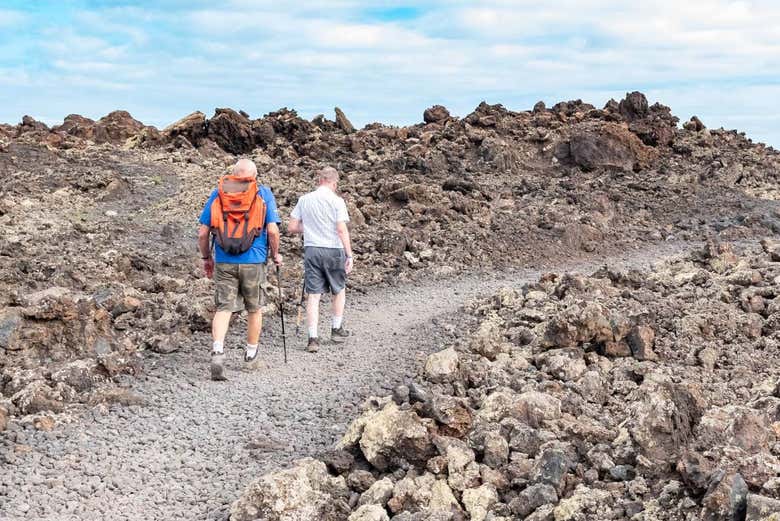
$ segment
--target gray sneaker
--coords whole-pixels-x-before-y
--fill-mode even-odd
[[[334,343],[341,343],[345,342],[348,337],[352,335],[351,331],[346,330],[343,326],[339,328],[331,328],[331,341]]]
[[[211,379],[214,381],[226,381],[227,379],[224,373],[224,361],[225,357],[223,353],[212,353],[211,360],[210,370],[211,374]]]
[[[307,350],[308,352],[315,353],[319,350],[319,342],[317,337],[310,337],[308,341]]]

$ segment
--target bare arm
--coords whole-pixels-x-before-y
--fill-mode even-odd
[[[268,243],[270,250],[271,256],[276,264],[281,264],[281,256],[279,255],[280,235],[278,224],[274,222],[268,223],[267,228]]]
[[[339,221],[337,224],[337,234],[344,248],[346,256],[345,267],[346,274],[350,274],[354,265],[354,261],[352,255],[351,240],[348,228],[345,221]]]
[[[200,224],[198,231],[198,245],[201,256],[204,260],[211,258],[211,254],[209,242],[209,237],[210,227]]]
[[[200,224],[198,231],[198,246],[203,262],[203,266],[206,277],[210,278],[213,276],[214,266],[214,259],[212,258],[209,241],[210,237],[210,227]]]
[[[345,222],[337,222],[337,233],[340,240],[344,248],[347,257],[352,257],[352,253],[351,242],[350,234],[347,226]]]
[[[287,231],[290,233],[298,234],[303,233],[303,229],[302,222],[300,219],[291,218],[288,224]]]

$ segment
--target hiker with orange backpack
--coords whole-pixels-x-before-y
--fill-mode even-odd
[[[247,309],[247,342],[244,360],[250,362],[256,359],[262,322],[261,308],[265,302],[265,291],[263,287],[266,280],[265,266],[270,248],[270,257],[277,266],[281,266],[282,258],[279,252],[279,218],[275,199],[269,187],[257,183],[257,169],[254,163],[247,159],[241,159],[233,166],[231,175],[223,176],[207,201],[199,220],[198,243],[206,276],[214,279],[216,311],[212,323],[213,348],[211,358],[211,378],[218,381],[226,379],[224,372],[224,341],[232,313]],[[215,256],[211,252],[210,237],[213,237]]]

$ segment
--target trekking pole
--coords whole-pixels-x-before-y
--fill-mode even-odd
[[[280,267],[279,265],[276,266],[279,298],[279,307],[281,320],[282,336],[284,356],[284,363],[287,364],[287,356],[286,339],[285,326],[283,306],[283,301],[281,279],[281,272]]]
[[[301,289],[301,297],[298,305],[296,321],[296,327],[295,332],[296,338],[300,333],[300,329],[303,319],[303,312],[305,300],[305,276]]]

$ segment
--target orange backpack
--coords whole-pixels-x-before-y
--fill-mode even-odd
[[[215,241],[227,254],[237,255],[247,251],[252,245],[255,238],[261,234],[265,223],[266,211],[266,204],[258,192],[256,179],[238,176],[227,175],[220,179],[218,189],[218,196],[211,205],[211,216],[210,227]]]

